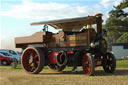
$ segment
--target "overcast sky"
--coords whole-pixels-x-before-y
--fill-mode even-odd
[[[113,9],[114,4],[115,6],[119,4],[122,0],[0,0],[0,48],[9,48],[13,49],[15,48],[14,43],[14,38],[17,37],[31,35],[32,33],[40,31],[42,28],[42,26],[30,26],[30,23],[35,22],[50,20],[67,18],[76,17],[81,17],[89,15],[93,15],[100,12],[103,13],[104,17],[103,18],[105,21],[108,16],[108,12]],[[55,32],[54,28],[49,30]]]

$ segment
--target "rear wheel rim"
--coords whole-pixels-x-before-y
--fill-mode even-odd
[[[88,53],[83,56],[82,65],[83,70],[85,74],[85,75],[92,76],[94,74],[95,68],[94,58],[92,57],[91,53]]]
[[[91,69],[90,62],[87,55],[84,55],[83,58],[82,65],[84,72],[86,75],[90,73],[90,67]]]
[[[32,73],[30,72],[35,72],[38,68],[39,67],[40,57],[37,51],[33,48],[29,48],[25,50],[22,56],[22,64],[24,68],[26,71]]]

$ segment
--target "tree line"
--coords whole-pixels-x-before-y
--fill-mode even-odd
[[[113,43],[128,43],[128,0],[124,0],[118,5],[113,7],[115,8],[113,9],[109,12],[109,17],[106,21],[106,23],[103,27],[103,29],[106,29],[107,31],[107,36],[110,42]]]

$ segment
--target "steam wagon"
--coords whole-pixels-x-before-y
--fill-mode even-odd
[[[77,68],[77,66],[82,66],[82,68],[85,74],[90,76],[94,74],[95,68],[95,67],[102,66],[105,72],[109,73],[113,73],[116,67],[116,61],[114,56],[111,52],[107,51],[107,46],[108,48],[107,42],[103,36],[104,34],[102,28],[102,22],[103,22],[102,18],[102,14],[98,14],[94,16],[81,17],[68,19],[55,20],[32,23],[31,25],[43,25],[43,27],[42,31],[38,32],[37,32],[31,36],[21,37],[19,37],[15,38],[16,47],[24,49],[23,53],[22,54],[22,60],[21,62],[23,67],[25,71],[32,74],[36,74],[40,72],[41,72],[45,65],[52,69],[57,71],[61,71],[65,69],[66,66],[70,66],[74,68],[71,70],[73,70]],[[53,27],[54,28],[59,30],[58,33],[53,33],[49,31],[48,30],[48,25]]]

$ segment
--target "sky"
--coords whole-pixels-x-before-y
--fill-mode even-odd
[[[106,20],[109,16],[108,15],[108,12],[115,8],[112,7],[115,6],[119,4],[122,0],[0,0],[0,48],[5,49],[15,49],[15,37],[20,37],[32,35],[34,33],[39,31],[44,27],[42,26],[31,26],[30,24],[33,22],[45,21],[59,19],[70,18],[77,17],[81,17],[90,15],[94,15],[97,13],[101,13],[105,16],[103,16],[104,22],[104,24]],[[52,28],[48,29],[53,32],[56,32],[56,30]]]

